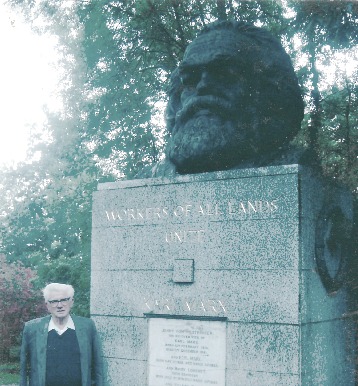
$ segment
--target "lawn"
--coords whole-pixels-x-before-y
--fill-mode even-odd
[[[0,364],[0,386],[14,384],[19,384],[19,364],[17,363],[6,363],[4,364]]]

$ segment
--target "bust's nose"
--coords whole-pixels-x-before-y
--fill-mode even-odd
[[[198,94],[201,95],[205,94],[210,91],[211,87],[212,89],[213,78],[213,74],[212,74],[206,69],[201,72],[201,74],[200,79],[196,87]]]

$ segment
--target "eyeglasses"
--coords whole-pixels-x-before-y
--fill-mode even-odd
[[[58,300],[49,300],[48,302],[51,306],[52,307],[57,307],[59,304],[60,303],[64,306],[66,306],[70,300],[72,298],[70,297],[66,298],[65,298]]]

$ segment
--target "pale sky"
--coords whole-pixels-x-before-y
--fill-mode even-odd
[[[13,12],[0,0],[0,38],[1,50],[0,73],[1,117],[0,140],[0,167],[5,164],[10,164],[25,159],[26,153],[31,130],[41,131],[45,118],[43,111],[44,104],[53,110],[60,103],[56,95],[56,87],[58,83],[58,77],[56,73],[56,56],[55,45],[56,41],[54,37],[46,36],[39,36],[32,32],[29,26],[24,23],[20,15]]]

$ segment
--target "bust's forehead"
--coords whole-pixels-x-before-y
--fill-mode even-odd
[[[184,57],[182,62],[182,66],[192,66],[206,64],[220,58],[227,58],[240,59],[240,56],[247,54],[247,50],[254,49],[254,44],[252,40],[241,34],[235,31],[226,29],[222,30],[214,30],[204,34],[200,35],[189,44],[184,54]]]

